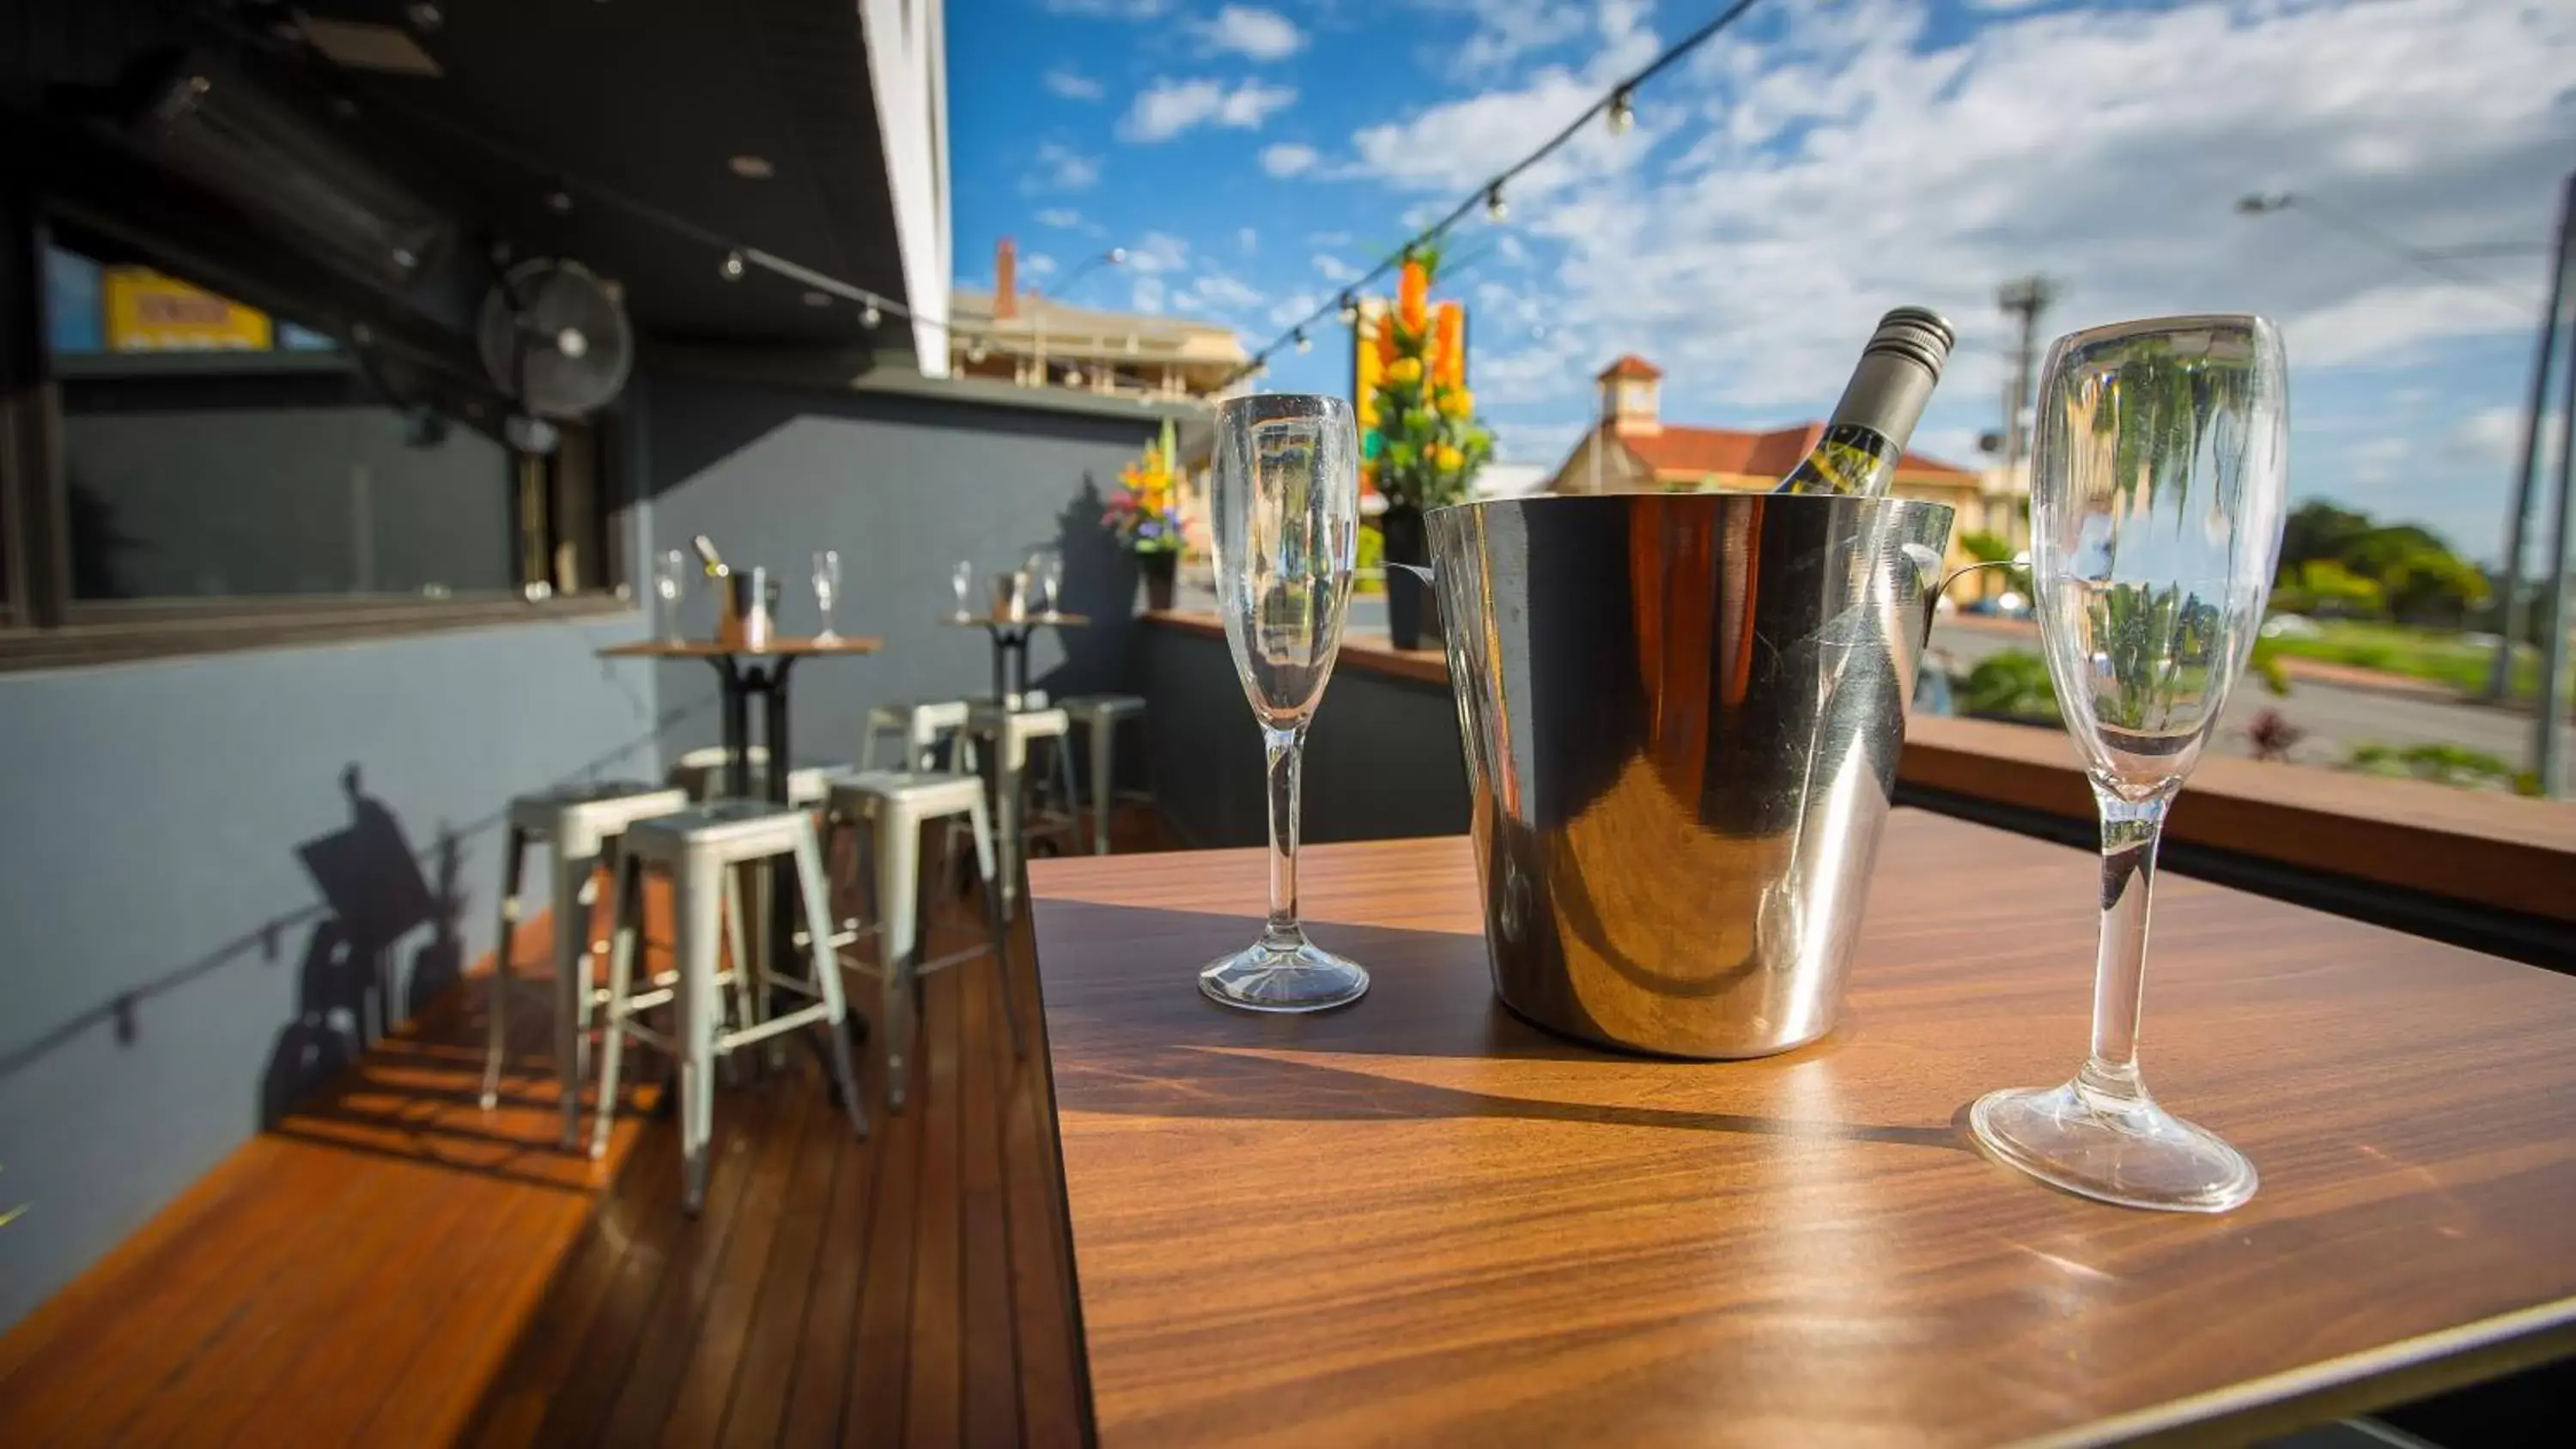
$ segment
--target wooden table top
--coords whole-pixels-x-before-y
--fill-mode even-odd
[[[1703,1064],[1616,1056],[1558,1041],[1504,1013],[1490,997],[1471,856],[1462,838],[1314,847],[1302,856],[1303,913],[1316,940],[1371,967],[1373,992],[1347,1011],[1299,1019],[1233,1013],[1198,997],[1194,971],[1253,935],[1264,894],[1261,852],[1042,861],[1029,870],[1067,1193],[1097,1424],[1105,1442],[1950,1444],[2101,1441],[2227,1418],[2231,1433],[2316,1422],[2576,1349],[2576,980],[2174,876],[2160,883],[2142,1060],[2159,1097],[2247,1151],[2263,1175],[2257,1198],[2220,1218],[2125,1211],[2050,1190],[1982,1157],[1963,1134],[1965,1106],[1988,1089],[2064,1080],[2086,1045],[2098,873],[2087,853],[1905,809],[1890,818],[1843,1024],[1819,1044],[1757,1063]]]
[[[686,640],[676,642],[658,639],[631,642],[598,650],[598,658],[715,658],[728,656],[753,657],[865,656],[882,650],[883,640],[871,637],[844,637],[832,640],[809,637],[773,638],[766,647],[757,650],[725,645],[712,640]]]
[[[1032,614],[1016,619],[992,615],[947,615],[942,622],[955,626],[993,628],[1010,627],[1085,627],[1092,621],[1088,615],[1059,612],[1048,614]]]

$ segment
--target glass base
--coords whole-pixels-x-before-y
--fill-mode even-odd
[[[1356,1002],[1370,987],[1368,971],[1301,938],[1278,940],[1266,936],[1247,949],[1212,962],[1198,976],[1201,992],[1224,1005],[1260,1012],[1298,1013],[1322,1011]]]
[[[2142,1093],[2131,1095],[2102,1092],[2080,1078],[2055,1088],[2003,1090],[1988,1094],[1973,1105],[1969,1122],[1980,1144],[1999,1160],[2045,1182],[2080,1195],[2123,1206],[2158,1210],[2218,1213],[2240,1206],[2254,1195],[2259,1181],[2252,1163],[2214,1134],[2169,1114]]]

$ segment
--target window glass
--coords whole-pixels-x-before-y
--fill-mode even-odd
[[[75,602],[299,596],[457,597],[514,590],[512,460],[501,442],[427,403],[393,401],[331,339],[172,277],[114,243],[62,231],[47,256],[48,341],[62,392],[61,446]]]

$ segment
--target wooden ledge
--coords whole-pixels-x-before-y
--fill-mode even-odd
[[[1338,655],[1337,670],[1353,669],[1445,687],[1449,683],[1444,652],[1436,649],[1398,650],[1383,632],[1366,631],[1346,634]],[[1224,641],[1223,625],[1214,615],[1196,612],[1156,610],[1143,615],[1149,624]]]
[[[2576,806],[2433,784],[2205,756],[2173,809],[2167,839],[2275,863],[2552,921],[2576,923]],[[2072,741],[2059,730],[1968,719],[1920,717],[1912,721],[1898,771],[1901,784],[2079,821],[2094,819],[2094,801]],[[1381,636],[1346,639],[1339,668],[1446,685],[1445,657],[1437,651],[1397,651]],[[1222,625],[1211,616],[1157,611],[1146,618],[1156,625],[1222,639]]]

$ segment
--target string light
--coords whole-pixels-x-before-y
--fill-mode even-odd
[[[869,299],[863,306],[858,318],[865,329],[875,330],[883,320],[881,311],[875,299]]]
[[[720,264],[719,271],[723,279],[729,281],[738,281],[745,273],[745,263],[740,251],[728,251]]]
[[[1413,259],[1419,249],[1441,239],[1481,203],[1491,219],[1498,221],[1505,215],[1504,186],[1560,149],[1598,116],[1613,135],[1624,135],[1634,127],[1634,98],[1638,88],[1739,21],[1759,0],[1737,1],[1628,76],[1521,160],[1478,186],[1447,213],[1408,239],[1395,253],[1383,259],[1356,281],[1364,288]],[[1336,304],[1328,303],[1301,319],[1239,365],[1226,380],[1229,385],[1264,373],[1272,353],[1302,337],[1304,329],[1331,314]],[[1346,325],[1359,315],[1351,291],[1345,291],[1337,304]]]
[[[1301,354],[1308,353],[1311,349],[1311,342],[1302,326],[1294,333],[1294,346],[1296,351]]]
[[[1360,309],[1352,293],[1346,290],[1339,298],[1339,318],[1343,325],[1348,326],[1356,325],[1360,317]]]

